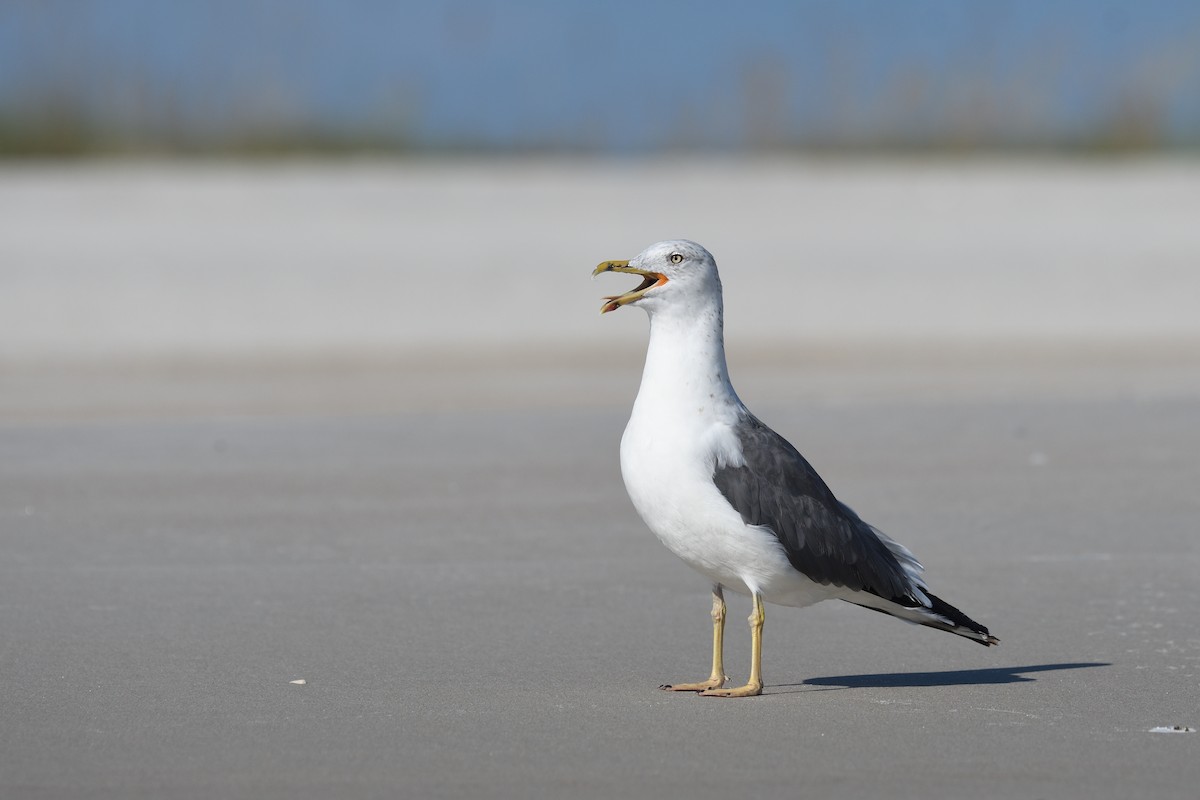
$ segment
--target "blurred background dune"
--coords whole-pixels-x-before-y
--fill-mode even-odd
[[[716,254],[725,278],[733,367],[761,385],[848,401],[875,392],[1046,391],[1098,392],[1192,394],[1200,380],[1200,270],[1200,6],[1189,2],[1012,4],[757,2],[720,15],[683,3],[317,2],[16,2],[0,6],[0,413],[26,418],[59,413],[386,409],[484,403],[602,403],[627,401],[646,331],[636,311],[598,318],[599,296],[624,289],[623,281],[588,282],[590,267],[668,237],[696,238]]]

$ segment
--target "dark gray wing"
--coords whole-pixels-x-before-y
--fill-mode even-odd
[[[811,465],[789,442],[747,412],[735,427],[746,463],[739,467],[718,467],[714,474],[714,483],[747,524],[767,527],[780,540],[792,565],[817,583],[865,591],[908,607],[922,604],[914,595],[911,578],[885,543],[850,509],[838,501]]]

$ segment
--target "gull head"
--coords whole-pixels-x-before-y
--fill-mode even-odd
[[[721,287],[714,258],[703,246],[688,240],[669,240],[650,245],[633,259],[601,262],[593,272],[593,277],[606,272],[620,272],[642,276],[641,284],[623,294],[604,297],[601,313],[613,311],[625,305],[636,304],[652,315],[657,311],[668,307],[681,308],[700,306],[703,301],[720,301]]]

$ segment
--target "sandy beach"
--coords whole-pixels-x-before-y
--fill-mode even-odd
[[[920,797],[1193,798],[1200,773],[1200,597],[1200,314],[1200,166],[1192,162],[536,162],[487,164],[373,163],[7,165],[0,169],[0,718],[0,793],[7,797],[796,797],[812,795]],[[992,629],[1003,645],[990,649],[842,604],[767,609],[764,697],[734,702],[663,693],[656,686],[708,670],[708,587],[646,532],[622,488],[616,448],[639,377],[646,320],[633,308],[600,318],[599,297],[625,286],[586,280],[592,266],[668,236],[695,237],[716,253],[725,279],[731,376],[748,405],[801,449],[841,498],[919,555],[937,592]],[[736,678],[748,668],[747,599],[731,600],[726,665]]]

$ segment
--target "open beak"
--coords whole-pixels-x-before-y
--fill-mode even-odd
[[[601,314],[616,310],[622,306],[639,300],[649,289],[665,284],[669,278],[662,274],[630,267],[627,259],[618,261],[606,261],[599,264],[593,272],[593,277],[605,272],[623,272],[642,276],[643,280],[636,288],[624,294],[604,297],[605,302],[601,309]]]

